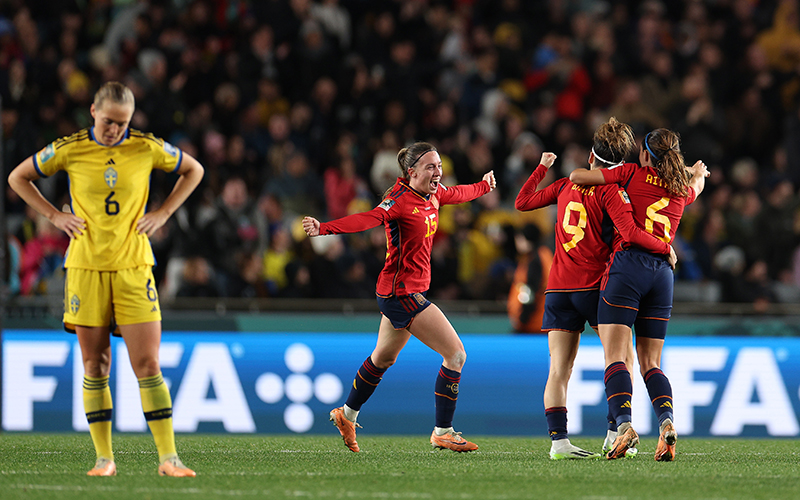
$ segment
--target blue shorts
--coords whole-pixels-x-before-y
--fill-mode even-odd
[[[546,292],[542,327],[542,331],[557,330],[579,333],[583,332],[587,320],[592,327],[597,327],[599,289],[574,292]]]
[[[427,291],[420,293],[413,293],[409,295],[394,296],[386,298],[378,296],[377,299],[381,313],[389,319],[395,329],[405,329],[410,325],[416,315],[428,307],[432,303],[426,299]]]
[[[600,324],[621,324],[635,328],[635,334],[639,336],[658,339],[664,339],[666,335],[667,323],[671,315],[673,292],[674,274],[665,257],[653,255],[637,249],[630,249],[614,253],[605,279],[601,287],[598,311],[598,320]]]

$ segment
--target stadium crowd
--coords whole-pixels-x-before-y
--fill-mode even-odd
[[[374,207],[399,174],[396,156],[400,148],[418,139],[434,143],[442,155],[446,184],[477,182],[493,168],[499,189],[469,204],[443,209],[433,251],[431,299],[506,299],[519,260],[514,238],[533,223],[551,245],[555,215],[545,209],[522,214],[514,210],[515,197],[545,151],[554,151],[559,159],[544,182],[551,182],[586,164],[593,130],[611,115],[633,127],[639,142],[650,129],[666,126],[680,133],[687,165],[701,158],[712,171],[704,196],[688,208],[674,245],[679,255],[678,280],[720,283],[721,301],[763,304],[785,300],[800,284],[800,12],[797,0],[570,1],[480,0],[114,0],[10,0],[0,4],[0,75],[5,173],[50,142],[90,126],[89,104],[100,83],[118,79],[134,91],[137,108],[130,127],[154,133],[199,159],[207,171],[200,189],[152,240],[161,297],[374,297],[374,284],[387,248],[382,228],[344,237],[306,238],[299,220],[305,215],[327,220]],[[22,294],[61,293],[58,279],[66,238],[6,189],[12,292]],[[59,206],[70,202],[65,175],[38,181],[41,191]],[[157,207],[176,181],[169,175],[152,176],[151,207]]]

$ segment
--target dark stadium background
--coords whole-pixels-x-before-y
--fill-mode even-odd
[[[443,212],[434,255],[431,295],[451,316],[495,321],[481,331],[507,332],[506,300],[518,258],[512,236],[527,223],[539,225],[545,244],[552,245],[553,214],[545,210],[521,215],[513,210],[513,199],[544,150],[559,154],[551,181],[586,163],[592,130],[610,115],[631,124],[640,140],[649,129],[665,125],[681,133],[687,164],[702,158],[712,171],[706,191],[688,210],[674,245],[680,256],[675,297],[676,328],[684,319],[710,321],[701,333],[794,335],[800,295],[800,211],[800,31],[797,1],[521,1],[274,0],[0,1],[0,81],[4,173],[53,140],[90,125],[89,104],[98,84],[114,78],[133,88],[138,104],[132,127],[150,131],[197,157],[207,169],[204,182],[187,204],[153,240],[166,329],[237,329],[257,316],[314,311],[345,319],[365,313],[375,319],[374,282],[385,252],[381,229],[312,245],[299,228],[298,218],[306,213],[325,220],[372,207],[397,174],[395,153],[410,140],[430,140],[441,149],[448,183],[474,182],[493,168],[500,189],[474,203]],[[8,188],[4,205],[8,244],[3,293],[6,326],[58,327],[61,306],[63,237],[34,216]],[[67,202],[67,177],[59,176],[37,183],[51,201]],[[155,207],[175,182],[169,175],[153,175],[150,203]],[[758,326],[743,329],[741,315]]]

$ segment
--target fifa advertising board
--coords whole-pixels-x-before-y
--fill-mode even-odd
[[[160,353],[163,374],[173,397],[174,427],[179,432],[264,433],[336,433],[328,420],[329,409],[344,403],[357,370],[374,346],[375,334],[314,334],[272,332],[264,333],[164,333]],[[680,436],[800,437],[800,338],[785,338],[668,337],[661,366],[673,385],[675,425]],[[468,358],[461,380],[455,426],[469,435],[547,435],[542,399],[549,363],[547,340],[545,336],[463,335]],[[83,409],[81,388],[83,371],[77,338],[55,331],[14,330],[3,332],[2,428],[6,431],[80,431],[88,429]],[[434,424],[434,385],[441,358],[413,337],[358,417],[364,433],[427,434]],[[570,434],[605,435],[607,410],[603,382],[603,351],[595,335],[583,335],[569,387],[568,400]],[[137,381],[131,369],[123,341],[112,339],[113,366],[109,382],[114,400],[113,423],[116,431],[145,433],[148,427],[142,414]],[[644,385],[639,375],[634,377],[633,420],[639,433],[653,435],[658,430]]]

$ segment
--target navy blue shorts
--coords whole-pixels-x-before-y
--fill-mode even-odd
[[[665,258],[634,249],[615,252],[608,270],[608,275],[601,287],[598,320],[600,324],[621,324],[635,328],[635,334],[639,336],[658,339],[664,339],[666,335],[667,323],[671,315],[673,296],[674,273]]]
[[[385,298],[378,296],[377,299],[381,313],[389,319],[395,329],[403,329],[408,327],[414,319],[414,317],[428,307],[432,303],[426,299],[427,291],[420,293],[413,293],[408,295],[396,296]]]
[[[567,292],[546,292],[542,327],[542,331],[560,330],[579,333],[583,332],[587,320],[592,327],[597,327],[599,290],[588,290],[590,291]]]

